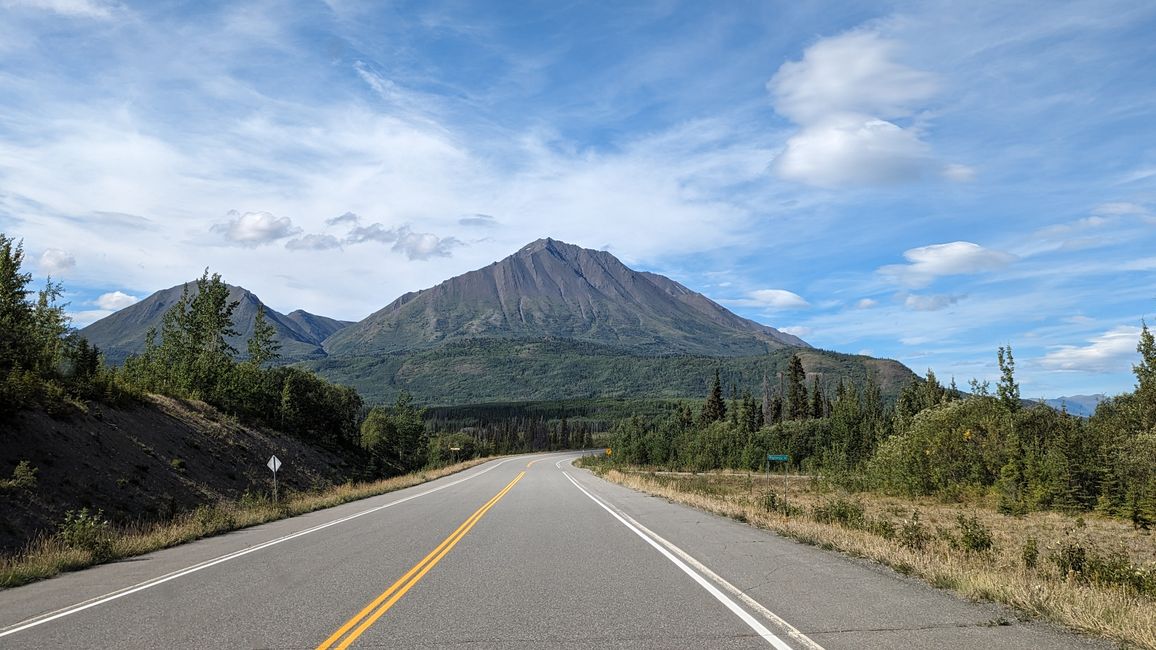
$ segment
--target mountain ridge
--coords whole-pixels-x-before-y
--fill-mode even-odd
[[[265,305],[254,293],[240,286],[228,284],[229,300],[238,302],[234,315],[234,326],[240,335],[227,339],[231,346],[244,353],[247,339],[252,335],[254,318],[259,307],[264,307],[266,318],[274,327],[276,339],[282,344],[281,355],[287,361],[295,361],[324,355],[321,341],[351,323],[309,313],[299,309],[285,315]],[[158,291],[143,300],[124,308],[81,329],[79,333],[101,349],[110,363],[119,364],[130,355],[140,353],[145,348],[147,330],[154,329],[160,332],[164,314],[178,301],[187,285],[192,296],[198,291],[194,280],[186,283]]]
[[[548,336],[615,345],[632,352],[701,354],[727,356],[757,354],[784,347],[810,347],[801,339],[736,315],[706,297],[662,275],[631,270],[608,252],[585,249],[549,238],[534,241],[508,257],[419,291],[406,293],[350,328],[345,328],[324,341],[324,348],[331,357],[428,349],[453,340],[482,337],[517,338]]]

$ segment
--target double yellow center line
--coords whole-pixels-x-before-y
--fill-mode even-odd
[[[398,601],[464,537],[481,518],[522,479],[526,472],[522,471],[497,494],[476,511],[437,547],[380,595],[338,629],[317,648],[317,650],[343,650],[347,648]]]

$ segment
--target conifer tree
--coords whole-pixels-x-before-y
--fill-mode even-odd
[[[806,419],[810,410],[808,400],[807,389],[805,385],[806,374],[798,354],[792,356],[789,363],[786,408],[785,419],[797,420]]]
[[[715,378],[706,401],[703,406],[700,416],[700,421],[705,424],[723,420],[726,416],[726,405],[723,399],[720,372],[716,369]]]
[[[276,360],[280,355],[281,344],[276,338],[276,328],[265,318],[265,309],[264,305],[259,305],[254,320],[253,333],[247,343],[247,350],[250,363],[256,366],[260,366],[270,361]]]
[[[813,379],[811,392],[810,411],[810,417],[814,419],[822,419],[825,415],[825,398],[820,385],[820,380],[817,373]]]

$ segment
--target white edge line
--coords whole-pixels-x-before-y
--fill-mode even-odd
[[[626,514],[618,512],[579,484],[569,473],[563,472],[567,479],[588,497],[666,557],[740,618],[766,641],[779,650],[792,650],[791,646],[778,637],[687,565],[692,564],[701,574],[705,575],[787,632],[787,636],[797,643],[811,650],[824,650],[818,644],[742,591],[727,581],[677,546],[653,532]]]
[[[216,565],[290,540],[305,535],[445,489],[480,476],[506,463],[518,459],[510,458],[498,462],[478,472],[446,484],[344,517],[214,558],[202,562],[77,604],[16,623],[0,632],[0,638],[88,609],[202,570]]]

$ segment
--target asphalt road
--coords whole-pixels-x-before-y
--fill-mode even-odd
[[[609,484],[569,464],[574,453],[512,457],[409,489],[0,592],[0,648],[421,648],[431,647],[759,648],[1065,648],[1110,647],[1040,623],[1023,623],[998,606],[969,603],[878,566],[782,539],[772,534]]]

